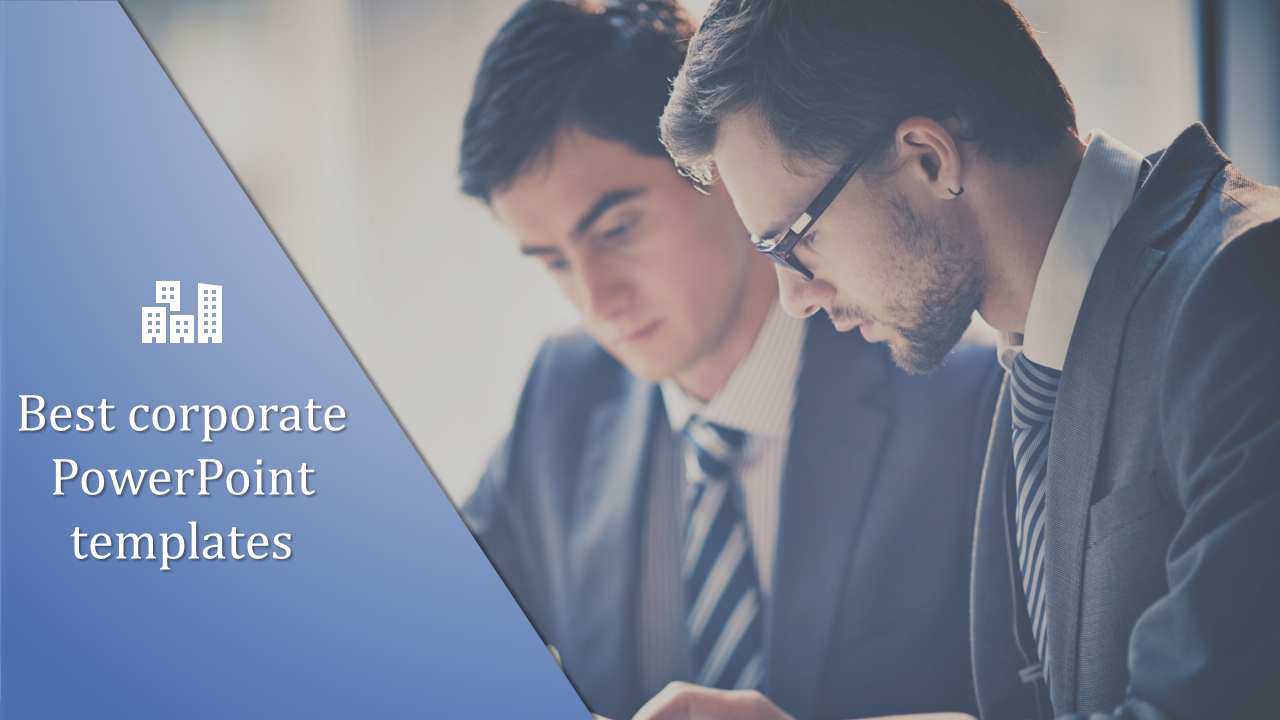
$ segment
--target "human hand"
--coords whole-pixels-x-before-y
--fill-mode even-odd
[[[638,711],[632,720],[795,720],[759,692],[754,690],[730,691],[710,688],[679,682],[669,684]]]

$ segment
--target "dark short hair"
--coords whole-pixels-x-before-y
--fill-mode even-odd
[[[667,157],[659,137],[658,123],[670,92],[671,81],[679,71],[693,27],[676,1],[613,2],[597,8],[580,1],[529,0],[505,23],[484,54],[464,122],[460,166],[462,192],[486,202],[548,151],[558,130],[571,125],[601,138],[622,142],[639,154]]]
[[[905,118],[939,108],[951,108],[964,121],[964,139],[974,141],[989,158],[1031,163],[1076,127],[1074,105],[1023,15],[1007,0],[719,0],[709,11],[691,44],[661,123],[663,141],[679,165],[700,182],[714,178],[713,156],[720,120],[741,110],[753,111],[780,142],[790,161],[816,159],[839,164],[859,153],[873,153],[871,167],[886,159],[893,130]]]

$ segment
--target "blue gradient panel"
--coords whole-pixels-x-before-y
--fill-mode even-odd
[[[340,338],[122,10],[114,3],[5,2],[0,6],[0,455],[0,710],[8,718],[587,718],[587,712]],[[221,285],[223,343],[142,344],[146,307],[157,306],[156,282],[180,281],[180,314],[204,322],[196,283]],[[137,405],[250,407],[256,418],[252,431],[225,429],[203,442],[203,410],[189,415],[190,432],[130,429],[129,410]],[[230,470],[291,469],[296,495],[232,495],[224,480]],[[78,476],[57,488],[54,459],[71,459],[106,476],[102,494],[86,496]],[[92,405],[93,431],[53,431],[46,420],[56,405]],[[171,484],[116,494],[110,471],[167,469]],[[237,538],[241,560],[230,559],[231,528],[243,534],[289,535],[290,558],[273,544],[248,558],[247,537]],[[117,533],[151,533],[157,560],[118,559]],[[320,407],[343,406],[345,430],[311,432],[304,407],[312,398]],[[278,412],[262,433],[260,405],[300,406],[303,432],[282,432]],[[21,394],[44,397],[45,429],[21,433]],[[82,555],[99,532],[111,539],[110,559],[77,559],[73,530],[79,528]],[[190,559],[191,522],[197,522],[201,554],[220,534],[226,559]],[[160,534],[184,535],[185,553],[162,571]],[[225,472],[199,496],[200,459],[217,459]],[[302,495],[298,471],[305,462],[313,496]],[[177,497],[176,470],[194,469]],[[110,404],[108,433],[99,424],[103,398]]]

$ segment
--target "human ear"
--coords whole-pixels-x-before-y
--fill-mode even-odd
[[[915,116],[902,121],[896,131],[896,140],[899,157],[904,161],[903,171],[908,179],[920,183],[930,195],[942,200],[949,200],[960,197],[964,191],[962,183],[963,165],[954,137],[942,124],[930,118]]]

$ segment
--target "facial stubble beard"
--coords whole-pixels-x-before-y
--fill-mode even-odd
[[[888,342],[895,364],[910,374],[926,374],[940,366],[971,324],[973,312],[981,305],[985,279],[985,266],[978,253],[967,253],[964,239],[942,233],[937,223],[915,211],[905,196],[899,193],[886,202],[896,230],[896,241],[899,249],[927,271],[913,281],[913,287],[907,288],[887,304],[886,317],[897,320],[886,324],[895,332],[896,338]]]

